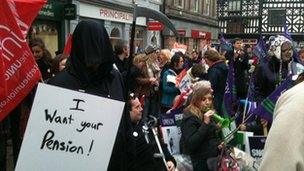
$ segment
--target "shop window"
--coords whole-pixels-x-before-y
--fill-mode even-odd
[[[180,44],[188,45],[188,38],[184,37],[179,37],[178,39],[177,37],[177,42]]]
[[[200,39],[193,39],[193,46],[192,51],[194,51],[194,50],[198,52],[199,50],[200,43]]]
[[[110,37],[116,39],[114,38],[119,39],[120,37],[120,32],[118,28],[113,28],[111,32]]]
[[[46,49],[48,49],[52,56],[53,57],[55,57],[55,51],[56,53],[59,49],[58,48],[59,37],[58,32],[59,32],[58,27],[59,27],[57,23],[53,22],[43,22],[37,21],[33,23],[28,36],[29,36],[29,39],[36,38],[41,38],[45,44],[46,45]]]
[[[144,47],[144,42],[145,32],[145,28],[141,27],[136,27],[135,33],[134,44],[135,45],[140,47],[140,48]],[[131,38],[131,28],[129,33],[130,35]]]
[[[113,28],[110,34],[110,40],[113,47],[114,49],[114,45],[116,45],[118,40],[120,39],[120,30],[119,29],[115,27],[116,28]]]

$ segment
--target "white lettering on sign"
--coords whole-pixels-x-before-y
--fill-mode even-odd
[[[259,149],[252,149],[251,152],[253,157],[262,157],[263,155],[263,150]]]

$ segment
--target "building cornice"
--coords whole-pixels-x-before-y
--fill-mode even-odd
[[[188,22],[200,24],[206,25],[214,27],[218,27],[218,22],[216,18],[214,18],[206,16],[199,14],[194,15],[193,13],[190,13],[186,11],[179,10],[173,9],[168,9],[167,7],[166,14],[169,18],[181,20]]]
[[[122,11],[130,13],[133,13],[133,9],[134,9],[132,5],[133,4],[128,4],[126,3],[122,5],[123,4],[117,3],[113,3],[113,1],[109,2],[111,1],[102,0],[104,1],[96,0],[79,0],[79,2],[84,3],[86,3],[92,5],[105,7],[111,9],[120,9]]]

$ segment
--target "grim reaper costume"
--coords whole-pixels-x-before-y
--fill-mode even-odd
[[[48,83],[54,85],[78,91],[80,90],[87,93],[122,101],[123,101],[123,85],[122,78],[118,70],[113,68],[114,57],[112,47],[106,29],[100,24],[94,21],[86,20],[88,21],[82,21],[77,25],[73,34],[71,54],[68,59],[66,69],[61,72],[49,81]],[[125,158],[124,154],[123,137],[123,129],[119,129],[113,150],[108,170],[123,170]]]

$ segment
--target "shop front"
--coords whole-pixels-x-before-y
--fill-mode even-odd
[[[46,46],[46,47],[50,52],[53,58],[55,56],[57,52],[59,52],[63,49],[64,45],[65,30],[64,9],[65,2],[61,1],[49,0],[43,7],[39,12],[38,16],[36,18],[33,22],[28,35],[29,39],[34,38],[41,38],[44,42]]]
[[[109,35],[111,40],[112,46],[114,46],[118,40],[124,40],[128,42],[130,41],[131,26],[133,18],[132,9],[127,9],[123,11],[120,9],[116,9],[119,7],[113,8],[108,7],[110,6],[101,6],[102,4],[100,6],[96,5],[93,5],[81,2],[79,5],[79,19],[81,20],[90,18],[102,23],[105,27]],[[139,18],[136,23],[135,40],[134,45],[140,47],[144,47],[146,40],[146,33],[145,29],[146,25],[146,20],[143,18]]]
[[[171,48],[175,41],[179,43],[184,44],[188,46],[187,50],[189,53],[193,51],[199,51],[203,48],[202,47],[204,44],[217,42],[218,36],[218,29],[214,27],[206,25],[202,25],[194,23],[189,23],[181,20],[177,20],[173,19],[171,21],[177,30],[180,37],[176,38],[175,37],[172,32],[167,29],[166,28],[163,32],[164,38],[164,47],[167,48]]]

